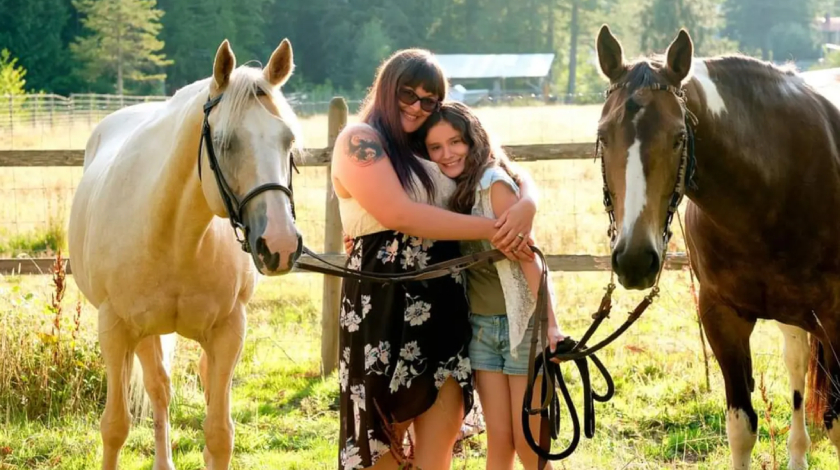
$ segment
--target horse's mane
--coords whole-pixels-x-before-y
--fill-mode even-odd
[[[749,76],[753,77],[758,74],[768,78],[775,78],[782,80],[793,78],[798,78],[798,71],[793,63],[778,65],[740,54],[728,54],[705,58],[694,58],[705,62],[715,68],[718,73],[724,73],[742,76]],[[664,66],[666,58],[663,54],[654,54],[634,60],[627,66],[628,70],[622,82],[626,83],[626,87],[631,90],[658,84],[667,84],[665,79],[660,73]],[[692,78],[690,73],[686,80]]]
[[[262,69],[243,65],[235,69],[231,76],[229,83],[224,93],[224,97],[219,103],[218,127],[220,131],[220,143],[222,148],[226,148],[232,134],[225,131],[234,128],[234,124],[239,122],[249,100],[256,99],[256,90],[262,90],[267,96],[271,96],[279,111],[279,119],[287,125],[294,136],[296,150],[300,151],[302,147],[302,134],[300,124],[295,114],[280,90],[272,86],[264,77]]]

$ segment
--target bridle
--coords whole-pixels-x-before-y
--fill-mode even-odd
[[[666,247],[672,235],[670,228],[673,217],[683,198],[687,186],[692,186],[696,164],[695,149],[694,128],[698,121],[695,115],[687,108],[685,90],[671,85],[659,84],[655,84],[647,86],[638,87],[633,90],[668,91],[676,97],[681,107],[685,123],[686,133],[682,141],[681,158],[677,173],[677,178],[668,208],[662,236]],[[609,218],[608,234],[612,248],[615,244],[617,236],[617,230],[612,199],[607,180],[603,147],[600,138],[596,141],[595,156],[601,160],[601,166],[603,181],[603,203]],[[605,101],[612,92],[618,89],[630,87],[626,81],[612,84],[604,94]]]
[[[204,116],[198,154],[198,169],[199,179],[202,180],[201,162],[202,148],[206,145],[209,164],[213,172],[228,215],[229,220],[238,241],[245,252],[252,253],[252,248],[248,240],[248,228],[243,221],[243,215],[246,205],[257,196],[269,190],[279,190],[288,196],[291,207],[292,216],[296,221],[294,198],[292,184],[292,170],[299,173],[291,151],[289,155],[289,178],[288,185],[277,183],[268,183],[257,186],[248,192],[240,201],[236,196],[223,175],[214,149],[209,121],[209,115],[211,111],[220,101],[225,93],[222,93],[211,99],[208,95],[208,99],[204,106]],[[302,238],[298,234],[298,251],[296,259],[303,247]]]
[[[538,456],[538,469],[543,470],[548,460],[562,460],[573,453],[580,441],[580,425],[577,413],[558,363],[552,362],[553,358],[559,362],[574,361],[580,373],[584,397],[584,435],[590,439],[594,436],[595,426],[594,401],[605,402],[611,399],[615,390],[614,383],[608,371],[594,353],[613,342],[637,320],[659,294],[659,283],[665,260],[663,255],[655,282],[651,290],[628,316],[624,323],[605,339],[590,348],[585,345],[610,313],[612,304],[611,297],[616,287],[614,280],[615,273],[611,269],[611,278],[597,312],[592,315],[593,321],[579,342],[567,336],[552,353],[547,346],[547,272],[543,273],[535,314],[539,316],[539,322],[535,321],[531,342],[527,383],[521,414],[523,432],[527,442]],[[686,126],[686,134],[682,144],[681,160],[677,172],[677,180],[669,204],[662,236],[666,252],[672,234],[670,227],[673,217],[685,194],[686,187],[691,185],[695,167],[693,127],[698,123],[696,117],[687,109],[685,91],[681,88],[668,85],[655,84],[650,86],[635,88],[670,92],[676,96],[682,109]],[[573,425],[573,436],[567,448],[559,453],[550,453],[551,440],[558,438],[560,426],[559,401],[555,389],[558,385],[561,390]],[[609,217],[608,235],[612,249],[615,245],[617,234],[612,198],[608,187],[602,146],[600,140],[596,141],[595,156],[601,159],[603,182],[604,207]],[[608,388],[604,394],[598,394],[592,390],[587,359],[591,360],[604,378]],[[542,371],[541,404],[535,408],[531,405],[538,371]],[[530,415],[540,414],[539,444],[535,440],[530,428]],[[605,93],[605,99],[616,89],[628,87],[626,82],[611,85]],[[544,257],[539,251],[535,251],[545,264]],[[540,341],[540,354],[535,354]]]

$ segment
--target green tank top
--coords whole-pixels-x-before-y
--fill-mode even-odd
[[[483,264],[467,270],[467,290],[471,313],[479,315],[506,315],[506,301],[500,278],[496,266]],[[472,215],[495,218],[490,202],[490,189],[494,182],[503,181],[507,184],[519,195],[519,188],[508,174],[500,167],[491,167],[486,170],[479,182],[476,192],[476,199],[471,211]],[[494,248],[488,240],[465,240],[460,242],[462,254],[471,254]]]
[[[467,271],[467,290],[470,307],[471,312],[478,315],[506,315],[505,299],[497,269],[492,265],[483,264],[478,267],[469,268]]]

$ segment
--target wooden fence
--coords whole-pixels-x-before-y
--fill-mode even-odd
[[[343,265],[346,259],[342,245],[342,231],[337,199],[333,197],[329,165],[333,145],[338,134],[347,123],[348,111],[346,100],[337,96],[330,103],[328,118],[328,148],[307,149],[308,156],[298,166],[326,166],[326,208],[324,249],[326,260]],[[323,286],[322,331],[322,372],[327,375],[335,369],[338,358],[338,318],[340,307],[340,278],[324,275]],[[0,167],[40,167],[83,166],[84,150],[0,150]],[[504,146],[512,160],[524,162],[585,159],[593,157],[593,143],[557,143],[545,144]],[[611,269],[609,256],[560,254],[546,254],[548,267],[554,271],[603,271]],[[48,273],[55,259],[0,259],[0,273],[36,274]],[[665,269],[683,269],[688,263],[685,253],[670,253],[666,260]],[[68,273],[73,273],[68,258],[66,268]],[[318,263],[305,255],[306,262]]]

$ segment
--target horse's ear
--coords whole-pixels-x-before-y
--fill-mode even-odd
[[[679,82],[682,82],[689,74],[691,70],[693,58],[693,42],[688,32],[682,27],[677,36],[669,46],[667,50],[667,66],[676,76]]]
[[[611,81],[616,81],[622,75],[625,70],[625,62],[623,53],[623,49],[620,43],[612,34],[608,25],[604,24],[600,29],[597,40],[597,52],[601,70],[604,75]]]
[[[282,86],[292,74],[294,68],[293,53],[290,41],[288,39],[284,39],[271,55],[268,65],[264,68],[264,74],[267,81],[275,86]]]
[[[213,74],[215,86],[219,89],[224,88],[228,83],[236,64],[236,59],[234,54],[227,39],[225,39],[219,46],[214,62]]]

